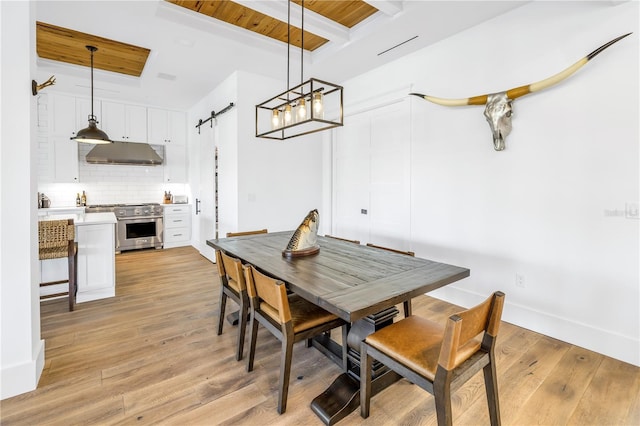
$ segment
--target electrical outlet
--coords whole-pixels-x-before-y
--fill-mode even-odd
[[[516,287],[523,288],[525,288],[525,278],[523,274],[517,273],[516,272],[515,279],[515,283]]]

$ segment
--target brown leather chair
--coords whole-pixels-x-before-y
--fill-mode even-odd
[[[373,358],[381,362],[392,370],[434,395],[438,425],[452,425],[451,393],[483,369],[491,425],[500,425],[500,418],[494,348],[501,318],[505,295],[501,292],[496,292],[479,305],[451,316],[443,327],[439,324],[417,316],[405,318],[370,335],[361,344],[361,416],[365,418],[369,417],[371,390],[371,371]]]
[[[236,232],[227,232],[226,237],[233,237],[251,235],[259,234],[268,233],[268,229],[263,229],[259,230],[248,231]]]
[[[415,253],[411,251],[404,251],[387,247],[371,244],[373,243],[367,243],[366,246],[381,249],[397,253],[415,257]],[[412,315],[412,307],[411,300],[407,300],[403,302],[404,314],[405,318]]]
[[[282,350],[280,367],[278,413],[283,414],[286,410],[293,347],[294,343],[314,337],[337,327],[342,327],[343,348],[342,359],[342,369],[346,372],[347,364],[347,323],[343,320],[297,295],[293,293],[288,294],[284,282],[260,273],[252,265],[245,265],[244,270],[251,307],[250,336],[250,346],[247,365],[247,371],[252,372],[256,345],[259,322],[282,342]]]
[[[222,335],[227,298],[231,298],[239,305],[238,320],[238,332],[236,356],[236,360],[242,360],[248,312],[249,312],[249,302],[244,274],[242,270],[242,262],[238,259],[228,255],[220,250],[216,250],[216,262],[218,269],[221,284],[219,310],[218,327],[217,334]]]
[[[360,242],[359,240],[355,240],[338,237],[329,235],[324,235],[325,237],[343,241],[350,242],[356,244],[360,244]]]
[[[68,282],[68,292],[57,293],[40,297],[44,299],[61,296],[68,294],[69,300],[69,311],[73,311],[75,307],[77,291],[77,243],[74,242],[75,236],[75,228],[73,219],[67,219],[63,220],[43,220],[38,222],[39,254],[39,260],[63,258],[68,258],[68,279],[59,281],[47,282],[40,283],[40,287],[43,287]]]

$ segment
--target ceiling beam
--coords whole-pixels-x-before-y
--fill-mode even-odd
[[[340,43],[345,42],[349,40],[349,29],[308,9],[304,9],[304,24],[305,30],[329,40]],[[238,0],[234,0],[234,2],[251,9],[277,19],[283,22],[287,23],[287,2],[274,1]],[[301,18],[302,8],[295,3],[291,3],[291,25],[296,27],[301,28]]]
[[[365,2],[374,7],[384,14],[389,16],[393,16],[399,13],[403,10],[402,1],[398,0],[364,0]]]

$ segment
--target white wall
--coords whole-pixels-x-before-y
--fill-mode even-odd
[[[254,229],[267,228],[271,231],[295,230],[311,209],[319,209],[321,224],[325,212],[322,211],[322,133],[317,133],[280,141],[259,138],[255,138],[255,106],[286,89],[282,83],[246,72],[239,72],[239,95],[243,102],[238,108],[239,120],[238,136],[239,146],[239,181],[238,208],[239,214],[238,229]]]
[[[33,66],[30,53],[35,50],[33,37],[35,24],[30,18],[32,4],[27,2],[0,2],[0,52],[1,57],[0,78],[1,103],[0,180],[2,190],[0,197],[0,331],[0,400],[35,389],[44,365],[44,341],[40,339],[40,313],[37,260],[36,180],[35,153],[34,122],[37,98],[29,96]]]
[[[505,90],[549,77],[620,34],[635,32],[591,60],[583,69],[558,85],[514,101],[513,129],[504,152],[494,152],[490,130],[483,116],[483,107],[442,107],[412,96],[412,209],[412,249],[420,256],[471,268],[471,277],[437,292],[437,296],[468,307],[498,288],[507,294],[505,320],[640,366],[639,220],[638,75],[638,2],[535,2],[344,83],[348,116],[350,106],[411,83],[413,91],[443,97],[460,98]],[[516,286],[516,273],[524,278],[524,287]]]

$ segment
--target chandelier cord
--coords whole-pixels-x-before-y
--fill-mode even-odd
[[[304,80],[303,76],[304,60],[304,0],[302,0],[301,3],[302,10],[301,13],[301,32],[302,30],[301,39],[301,76],[300,83],[302,84]]]
[[[287,100],[289,100],[289,94],[288,92],[290,88],[290,30],[291,26],[290,22],[290,18],[291,0],[288,0],[288,5],[287,28]]]

